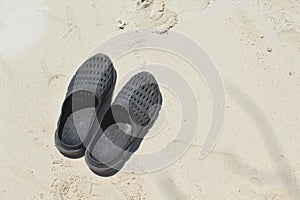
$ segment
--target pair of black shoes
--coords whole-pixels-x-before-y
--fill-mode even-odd
[[[128,81],[118,94],[113,103],[111,104],[112,97],[116,82],[117,74],[109,57],[103,54],[97,54],[90,58],[81,65],[72,79],[69,85],[66,97],[62,106],[61,113],[55,134],[55,144],[59,151],[64,155],[70,158],[78,158],[85,156],[86,163],[93,172],[101,176],[111,176],[118,172],[129,158],[138,148],[144,137],[157,118],[162,104],[162,97],[157,83],[153,75],[147,72],[142,72],[135,75]]]

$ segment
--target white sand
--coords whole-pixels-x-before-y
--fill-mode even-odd
[[[229,199],[263,199],[267,200],[300,199],[300,160],[300,125],[298,117],[300,112],[300,2],[296,0],[222,1],[202,0],[151,0],[137,6],[136,1],[128,0],[119,1],[97,0],[74,1],[26,0],[22,1],[2,0],[0,4],[0,126],[1,130],[0,161],[0,199]],[[142,66],[151,62],[158,62],[172,67],[189,79],[198,101],[200,116],[198,132],[193,144],[183,156],[170,166],[159,171],[140,175],[121,172],[111,178],[102,178],[95,175],[85,165],[84,159],[72,160],[64,158],[55,148],[53,138],[57,120],[69,80],[81,62],[85,60],[96,47],[114,34],[142,27],[161,27],[165,33],[171,28],[192,38],[208,51],[223,78],[226,90],[226,121],[221,139],[212,153],[203,160],[199,160],[199,152],[209,127],[211,112],[211,99],[203,80],[196,77],[188,64],[172,55],[158,53],[152,50],[135,52],[121,58],[115,64],[120,77],[137,66]],[[146,152],[167,144],[176,133],[180,119],[179,107],[172,93],[163,88],[164,99],[165,119],[163,130],[159,135],[145,140],[138,152]],[[118,29],[117,19],[122,19],[126,24],[124,30]]]

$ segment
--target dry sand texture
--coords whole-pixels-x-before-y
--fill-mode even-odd
[[[300,157],[300,125],[299,121],[300,105],[300,2],[296,0],[234,0],[230,1],[212,0],[114,0],[74,0],[0,0],[0,128],[1,132],[0,159],[0,199],[210,199],[248,199],[276,200],[299,199]],[[142,66],[152,62],[159,62],[172,67],[189,80],[197,98],[200,115],[199,127],[196,137],[188,151],[172,165],[157,172],[145,174],[130,174],[122,172],[111,178],[100,178],[91,173],[85,164],[83,159],[71,160],[64,158],[55,148],[53,138],[58,115],[68,82],[80,63],[101,43],[115,34],[141,27],[162,27],[160,34],[167,34],[169,29],[182,33],[199,43],[209,53],[223,78],[226,90],[226,121],[221,139],[212,153],[203,160],[199,160],[199,151],[209,126],[211,114],[211,99],[203,80],[196,76],[189,64],[173,55],[160,53],[151,50],[134,52],[119,59],[115,64],[119,74],[123,74],[137,66]],[[165,125],[161,134],[144,141],[138,152],[145,152],[164,145],[174,137],[180,117],[179,107],[174,95],[163,88],[166,116]],[[118,18],[127,23],[122,31],[118,27]]]

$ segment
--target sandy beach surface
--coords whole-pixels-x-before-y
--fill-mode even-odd
[[[230,1],[210,0],[114,0],[62,0],[0,0],[0,128],[1,132],[0,147],[0,199],[168,199],[247,200],[251,199],[268,200],[277,200],[300,199],[300,118],[300,2],[296,0],[234,0]],[[213,151],[204,159],[199,159],[199,153],[208,131],[212,115],[211,98],[204,81],[195,74],[187,62],[171,54],[158,52],[154,50],[140,50],[121,57],[114,63],[120,79],[137,66],[145,66],[149,63],[159,63],[170,67],[188,80],[197,100],[199,116],[197,133],[191,145],[183,155],[171,165],[153,172],[140,174],[121,172],[109,178],[98,177],[89,170],[85,163],[84,158],[73,160],[63,157],[57,150],[54,144],[54,136],[57,120],[69,81],[78,67],[100,44],[114,35],[127,31],[146,27],[162,28],[160,34],[166,34],[172,30],[191,38],[205,49],[215,64],[224,82],[226,97],[225,122],[222,136]],[[137,153],[147,153],[168,144],[174,137],[181,121],[180,104],[172,92],[162,87],[164,101],[163,124],[160,134],[144,140]],[[118,18],[126,23],[123,30],[118,27]],[[116,92],[120,89],[122,85],[117,85]]]

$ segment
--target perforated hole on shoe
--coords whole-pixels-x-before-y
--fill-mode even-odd
[[[72,79],[69,89],[69,91],[76,88],[86,88],[94,91],[100,96],[107,94],[113,83],[113,67],[112,63],[108,57],[102,54],[97,54],[89,59],[81,65],[74,77]]]
[[[148,73],[143,72],[138,74],[131,78],[118,95],[116,99],[116,102],[120,101],[129,103],[129,110],[132,117],[136,124],[143,126],[147,125],[150,120],[152,116],[149,116],[150,108],[158,103],[158,97],[160,92],[156,81],[153,76]]]

